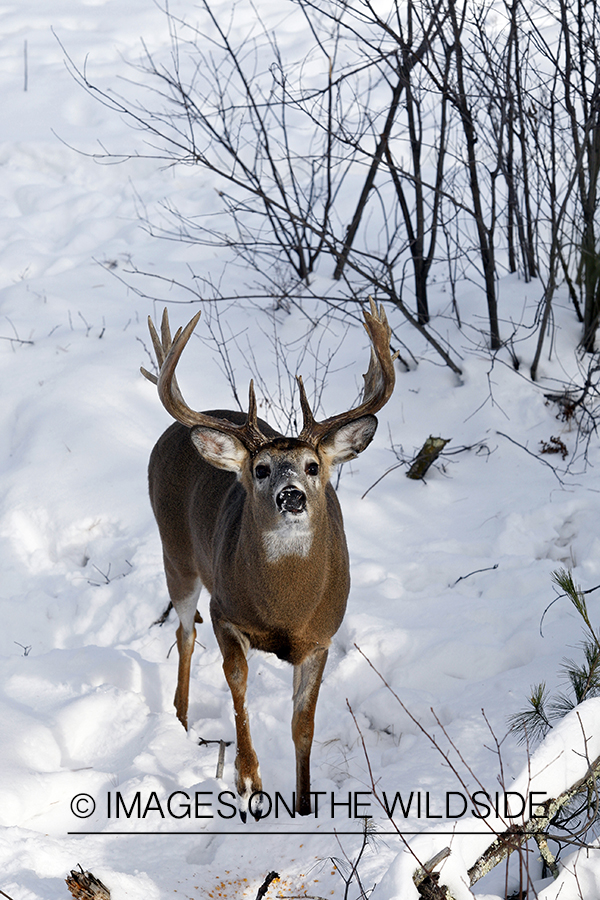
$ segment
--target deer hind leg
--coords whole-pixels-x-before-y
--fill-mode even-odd
[[[176,570],[165,558],[165,570],[170,598],[177,613],[180,622],[176,634],[179,659],[177,685],[174,701],[177,716],[186,730],[188,726],[187,719],[189,699],[189,689],[191,662],[196,636],[195,623],[201,623],[202,619],[197,611],[197,604],[202,585],[201,579],[195,574],[183,574]]]
[[[294,666],[292,734],[296,752],[296,811],[301,815],[311,814],[310,787],[310,756],[314,730],[314,720],[317,701],[324,669],[328,654],[327,649],[315,651],[300,664]]]
[[[262,791],[262,784],[257,757],[252,743],[246,699],[248,666],[246,656],[249,646],[247,639],[234,625],[213,620],[214,629],[223,657],[223,670],[233,699],[236,733],[236,757],[235,762],[237,791],[241,798],[243,811],[252,793]]]

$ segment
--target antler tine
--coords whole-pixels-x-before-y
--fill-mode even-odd
[[[179,422],[190,427],[199,426],[209,427],[224,433],[236,436],[250,452],[254,452],[268,440],[259,429],[257,422],[257,406],[254,390],[253,381],[250,382],[248,416],[245,424],[237,425],[226,419],[219,418],[192,410],[184,400],[175,377],[175,370],[182,353],[190,338],[201,316],[201,312],[197,313],[183,329],[179,328],[172,339],[171,335],[167,309],[165,308],[162,318],[160,340],[152,319],[148,319],[149,329],[157,360],[159,371],[158,378],[141,367],[142,374],[149,380],[158,386],[159,396],[166,410]]]
[[[247,419],[247,424],[254,428],[257,428],[257,406],[253,379],[251,379],[249,386],[249,397]]]
[[[241,426],[232,426],[233,429],[240,429],[236,433],[248,449],[254,452],[270,440],[261,432],[258,425],[257,410],[257,405],[254,387],[254,382],[251,378],[249,386],[249,398],[247,418],[246,423]]]
[[[301,378],[298,378],[300,393],[300,399],[303,416],[303,427],[299,438],[315,445],[332,429],[355,420],[363,416],[375,413],[385,405],[392,394],[395,382],[395,372],[393,363],[398,354],[392,355],[390,348],[391,331],[383,306],[378,307],[371,297],[369,298],[370,311],[363,310],[364,325],[371,342],[371,349],[369,366],[364,378],[363,396],[360,404],[355,408],[319,422],[315,420],[304,391]]]
[[[157,361],[159,372],[164,360],[164,356],[163,349],[154,325],[149,315],[148,317],[148,327],[154,350]],[[156,385],[158,382],[158,378],[143,367],[139,367],[141,372],[149,381]]]
[[[166,308],[165,306],[161,320],[161,330],[162,348],[165,354],[168,352],[173,342],[171,337],[167,306]]]
[[[308,429],[312,429],[315,425],[315,421],[306,393],[303,383],[303,380],[301,376],[297,376],[296,380],[298,384],[299,390],[301,408],[303,416],[303,432]]]

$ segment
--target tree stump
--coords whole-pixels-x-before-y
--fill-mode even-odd
[[[438,457],[445,446],[452,439],[443,439],[440,437],[429,436],[426,440],[421,449],[413,461],[410,468],[406,474],[408,478],[417,480],[423,478],[431,465]]]
[[[79,870],[72,870],[65,880],[71,894],[75,900],[110,900],[110,891],[106,886],[89,871],[84,872],[80,865]]]

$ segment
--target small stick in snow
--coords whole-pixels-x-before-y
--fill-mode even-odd
[[[268,890],[270,885],[274,880],[278,880],[280,876],[276,871],[271,871],[266,877],[263,883],[260,887],[258,891],[256,896],[256,900],[260,900],[264,897]]]
[[[89,871],[84,871],[80,864],[79,871],[73,869],[68,877],[65,880],[71,894],[75,900],[110,900],[110,891],[106,886]]]

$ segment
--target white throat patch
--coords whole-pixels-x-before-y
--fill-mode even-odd
[[[288,525],[269,531],[263,532],[263,544],[268,562],[274,563],[287,556],[295,556],[304,557],[308,556],[312,542],[312,534],[307,524],[296,523],[298,525]]]

